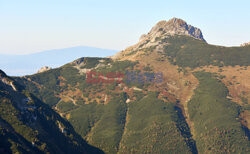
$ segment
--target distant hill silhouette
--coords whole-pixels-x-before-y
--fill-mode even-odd
[[[103,57],[110,56],[114,55],[117,51],[115,50],[103,49],[92,47],[82,46],[78,46],[76,47],[66,48],[62,49],[58,49],[43,51],[38,53],[23,55],[16,55],[0,54],[0,68],[5,71],[8,75],[15,76],[29,75],[37,72],[41,67],[46,66],[53,67],[51,68],[57,67],[81,57]]]

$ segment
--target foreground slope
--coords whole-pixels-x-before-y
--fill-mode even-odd
[[[27,91],[24,90],[22,86],[15,82],[12,78],[8,77],[5,73],[0,70],[0,138],[0,149],[1,153],[48,153],[90,153],[90,150],[94,150],[96,149],[86,144],[85,140],[82,140],[80,136],[75,133],[73,127],[67,122],[63,119],[47,105],[42,102],[34,96]]]

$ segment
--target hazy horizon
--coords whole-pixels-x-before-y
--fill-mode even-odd
[[[63,50],[68,49],[81,47],[92,48],[103,50],[107,50],[119,52],[121,50],[110,49],[104,48],[100,48],[92,46],[89,46],[85,45],[87,46],[81,45],[76,46],[63,47],[59,48],[54,48],[42,50],[38,50],[34,52],[28,53],[1,53],[0,51],[0,55],[16,56],[21,56],[30,55],[39,54],[45,52],[53,51],[58,50]],[[103,55],[99,55],[102,57],[103,57]]]
[[[78,46],[87,46],[106,49],[121,50],[136,43],[141,35],[148,32],[159,20],[168,20],[174,17],[180,18],[184,20],[188,23],[196,27],[200,28],[206,41],[210,44],[226,46],[238,46],[243,43],[249,42],[250,30],[250,20],[245,20],[250,18],[248,11],[249,1],[213,1],[206,2],[194,1],[180,1],[176,2],[170,1],[133,1],[129,0],[125,2],[111,0],[105,1],[87,0],[83,1],[75,0],[70,1],[62,0],[56,0],[52,1],[46,0],[38,2],[38,1],[25,0],[21,1],[13,0],[14,1],[0,0],[0,18],[2,22],[0,32],[0,54],[26,54],[40,52],[46,50],[59,49]]]
[[[99,48],[83,46],[79,46],[75,47],[65,48],[61,49],[47,50],[41,52],[29,54],[21,55],[16,55],[0,54],[1,58],[0,65],[0,69],[1,69],[9,75],[13,76],[17,76],[30,75],[36,73],[41,67],[48,66],[54,68],[56,68],[82,57],[105,57],[114,55],[114,54],[119,51],[115,50],[103,49]]]

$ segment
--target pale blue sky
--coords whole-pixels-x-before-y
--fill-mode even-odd
[[[208,43],[217,45],[234,46],[250,41],[250,4],[249,0],[210,0],[205,2],[201,0],[194,0],[184,1],[178,0],[174,1],[162,0],[105,0],[0,0],[0,53],[21,54],[28,53],[32,53],[44,50],[77,46],[90,46],[109,49],[116,49],[121,50],[137,42],[141,34],[146,33],[160,20],[167,20],[173,17],[182,18],[190,24],[201,29],[205,38]]]

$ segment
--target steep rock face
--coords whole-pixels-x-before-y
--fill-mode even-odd
[[[163,46],[165,46],[169,44],[170,43],[166,41],[169,37],[176,36],[186,36],[200,40],[206,42],[204,38],[200,29],[186,23],[183,19],[173,18],[168,21],[163,20],[163,21],[158,22],[147,34],[143,34],[140,38],[138,43],[122,51],[111,57],[111,58],[116,59],[122,59],[122,57],[129,54],[130,55],[133,53],[140,54],[144,54],[136,51],[147,48],[157,48],[158,52],[163,50]],[[135,57],[137,56],[136,54]]]
[[[163,21],[158,22],[151,30],[146,36],[145,34],[141,36],[140,41],[142,41],[146,39],[154,39],[159,36],[162,35],[168,34],[169,35],[186,35],[205,41],[205,40],[203,37],[201,30],[191,25],[188,25],[184,20],[176,18],[173,18],[168,21],[163,20]]]

